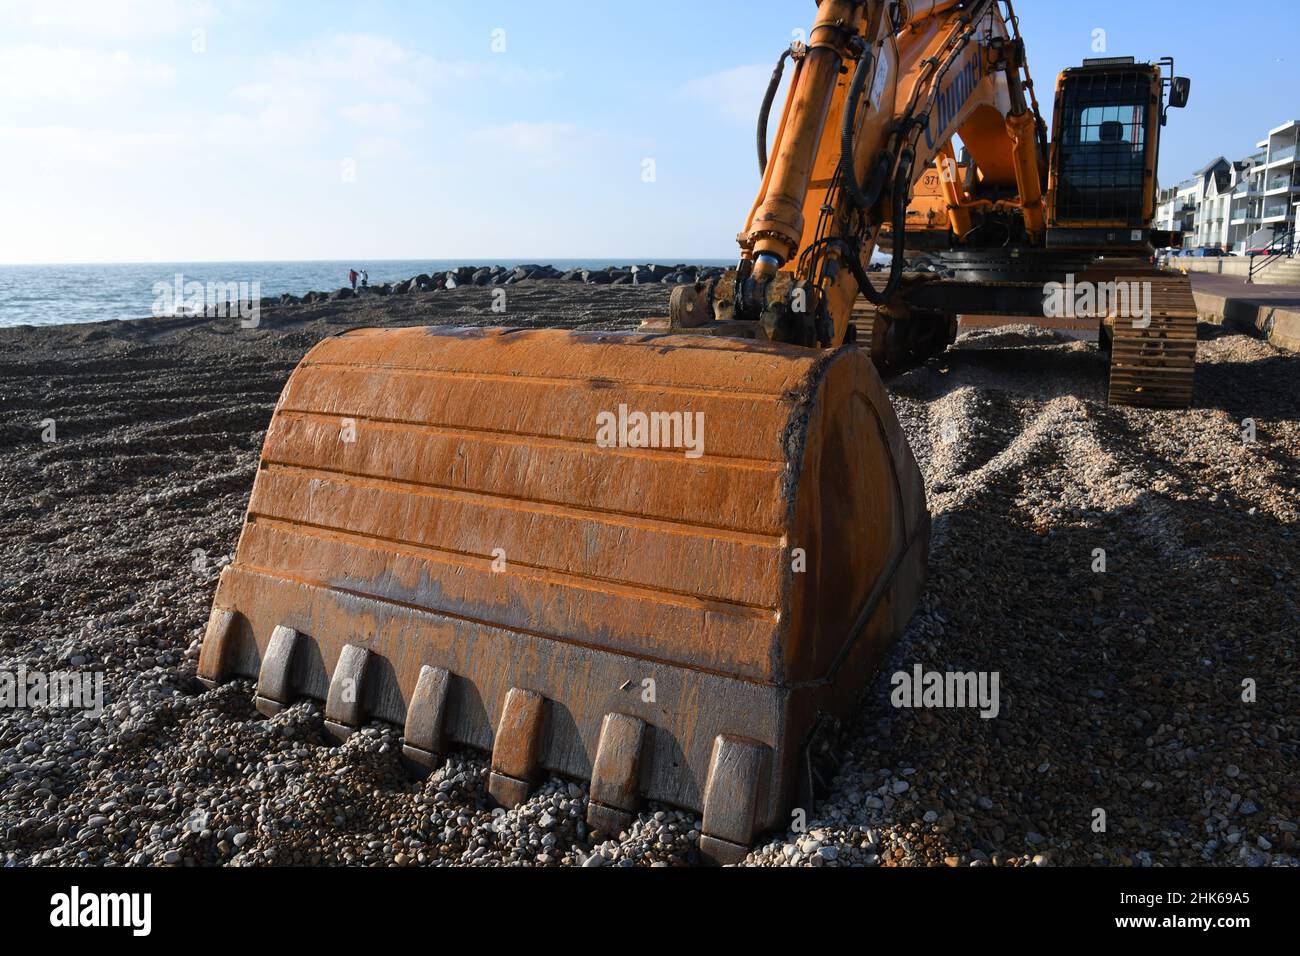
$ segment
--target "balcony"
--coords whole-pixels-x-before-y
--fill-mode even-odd
[[[1294,158],[1298,149],[1294,143],[1271,151],[1268,157],[1268,161],[1269,165]]]
[[[1262,220],[1266,222],[1287,218],[1291,212],[1291,206],[1285,203],[1267,204],[1263,210]]]

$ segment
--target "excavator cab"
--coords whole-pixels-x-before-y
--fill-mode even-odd
[[[1185,106],[1191,82],[1182,77],[1163,78],[1161,67],[1171,59],[1158,64],[1139,64],[1131,56],[1085,60],[1082,66],[1064,71],[1058,81],[1051,155],[1047,242],[1048,247],[1091,250],[1101,253],[1144,253],[1151,239],[1150,227],[1154,214],[1160,130],[1165,120],[1164,86],[1169,86],[1169,107]]]

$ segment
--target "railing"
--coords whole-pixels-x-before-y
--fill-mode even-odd
[[[1267,246],[1262,249],[1248,249],[1250,263],[1247,280],[1248,284],[1252,283],[1255,275],[1283,257],[1295,256],[1297,240],[1295,228],[1287,231],[1278,233]]]
[[[1295,157],[1297,148],[1294,144],[1271,152],[1268,157],[1268,162],[1270,163]]]

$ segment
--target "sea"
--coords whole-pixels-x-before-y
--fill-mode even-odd
[[[248,290],[257,289],[256,297],[278,297],[284,293],[302,295],[311,291],[332,291],[348,284],[348,270],[367,270],[371,286],[397,282],[421,274],[431,274],[469,266],[549,264],[563,271],[574,268],[600,268],[655,262],[671,266],[684,261],[697,265],[733,265],[733,259],[607,259],[458,260],[442,259],[365,261],[231,262],[191,262],[128,264],[102,264],[0,265],[0,327],[92,322],[150,317],[159,311],[158,304],[178,298],[169,292],[188,283],[247,284]]]

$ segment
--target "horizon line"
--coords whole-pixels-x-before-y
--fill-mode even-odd
[[[484,266],[506,262],[521,262],[542,265],[565,261],[599,261],[654,264],[681,263],[687,264],[706,260],[729,261],[739,258],[738,254],[734,256],[643,257],[606,255],[535,257],[522,256],[488,257],[466,256],[444,257],[435,256],[419,257],[358,257],[350,259],[182,259],[160,260],[80,260],[58,261],[0,262],[0,268],[16,267],[63,266],[140,266],[185,264],[194,265],[264,264],[285,265],[314,264],[365,264],[377,262],[398,262],[402,263],[441,262],[480,263]]]

